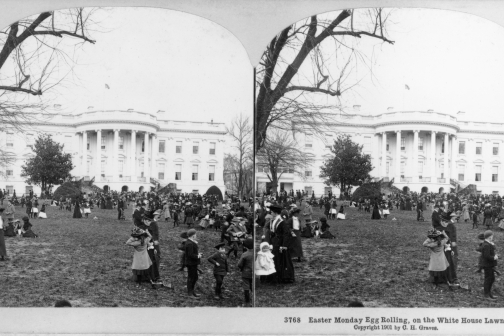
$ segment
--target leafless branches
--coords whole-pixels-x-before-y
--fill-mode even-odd
[[[38,96],[42,95],[45,91],[61,82],[61,64],[72,64],[72,57],[59,47],[61,40],[65,36],[74,40],[78,43],[95,43],[95,40],[91,39],[89,35],[93,22],[91,18],[96,9],[77,8],[53,12],[45,12],[35,16],[15,22],[6,28],[0,36],[0,90],[19,93],[23,93]]]
[[[244,175],[245,173],[245,166],[249,165],[250,166],[253,161],[253,152],[252,139],[253,129],[249,117],[245,117],[241,114],[233,119],[230,126],[226,126],[226,130],[233,140],[233,144],[232,147],[236,149],[237,153],[236,159],[237,161],[237,178],[238,184],[237,188],[240,198],[243,194],[245,183]]]
[[[364,37],[369,37],[383,43],[394,44],[386,35],[386,23],[390,14],[379,8],[363,10],[344,10],[340,12],[314,16],[285,28],[267,46],[257,70],[256,124],[257,130],[255,137],[257,152],[265,145],[268,128],[284,129],[291,127],[280,123],[304,122],[303,127],[318,131],[331,119],[330,112],[342,112],[342,107],[338,98],[358,84],[359,80],[350,80],[358,63],[366,60],[365,56],[361,55],[355,45],[355,40]],[[321,105],[314,102],[309,97],[314,94],[321,94],[336,98],[337,103]]]

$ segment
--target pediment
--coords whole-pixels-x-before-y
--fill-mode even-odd
[[[207,163],[214,163],[214,164],[218,163],[218,161],[214,159],[210,159],[212,160],[208,160]]]
[[[464,159],[460,159],[455,162],[459,163],[466,163],[468,162]]]
[[[176,158],[178,159],[174,159],[173,162],[183,162],[185,161],[181,158]]]
[[[193,159],[195,160],[192,160],[189,162],[194,163],[201,163],[201,161],[197,159]]]
[[[493,164],[501,164],[501,162],[497,160],[495,160],[489,163]]]
[[[478,160],[474,160],[473,163],[484,163],[484,161],[480,159],[476,159]]]
[[[167,162],[166,158],[161,157],[161,158],[156,159],[156,162]]]

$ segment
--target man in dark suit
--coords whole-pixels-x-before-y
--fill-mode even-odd
[[[436,203],[434,207],[434,209],[432,213],[432,224],[433,228],[438,229],[439,231],[439,227],[441,226],[441,216],[439,206],[440,205]]]
[[[194,290],[196,283],[198,279],[198,268],[197,268],[200,263],[200,259],[202,255],[199,251],[198,247],[198,243],[196,239],[196,229],[190,229],[187,233],[188,239],[185,244],[185,264],[188,269],[187,288],[189,297],[195,299],[199,299],[200,295],[195,293]]]
[[[134,210],[133,217],[134,225],[143,229],[145,228],[142,221],[142,218],[145,211],[145,209],[141,207],[140,201],[139,203],[137,203],[135,211]]]
[[[482,265],[481,265],[484,270],[484,296],[488,299],[494,301],[496,298],[492,295],[491,290],[493,284],[495,280],[494,268],[497,264],[498,257],[495,253],[495,246],[493,242],[493,231],[487,230],[484,234],[485,240],[483,243],[481,251],[482,255]]]

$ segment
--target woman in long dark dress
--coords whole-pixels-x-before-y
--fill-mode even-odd
[[[74,212],[73,214],[73,218],[82,218],[82,214],[80,208],[80,200],[78,197],[75,202]]]
[[[451,283],[458,283],[457,272],[457,262],[458,254],[457,237],[456,228],[452,221],[449,212],[441,218],[441,226],[440,230],[445,232],[448,237],[448,244],[450,244],[450,249],[445,249],[445,255],[448,261],[450,266],[447,270],[447,280]]]
[[[372,217],[371,218],[372,220],[376,220],[381,219],[380,213],[379,210],[379,206],[378,201],[375,201],[373,207]]]
[[[280,207],[271,205],[270,208],[272,214],[275,218],[272,224],[270,236],[271,241],[271,245],[273,245],[273,251],[276,273],[271,274],[277,278],[273,282],[294,282],[295,280],[294,267],[290,253],[287,245],[291,234],[290,230],[287,224],[280,215],[282,210]]]

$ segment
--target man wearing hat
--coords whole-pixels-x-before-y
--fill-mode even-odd
[[[251,296],[253,275],[253,266],[254,260],[253,247],[254,243],[252,238],[248,238],[243,242],[244,248],[248,249],[242,254],[237,265],[241,272],[242,278],[242,287],[244,291],[244,297],[246,305],[250,304],[251,300]]]
[[[439,204],[436,202],[434,206],[434,209],[432,213],[432,225],[435,229],[439,230],[439,227],[441,227],[441,217]]]
[[[495,278],[494,269],[497,264],[498,256],[495,252],[495,246],[493,240],[494,235],[492,231],[488,230],[484,234],[485,241],[484,241],[481,249],[482,257],[482,266],[484,270],[484,277],[485,275],[484,284],[484,296],[489,300],[495,301],[493,300],[497,299],[492,295],[491,291]]]
[[[203,254],[199,253],[197,238],[195,229],[190,229],[187,233],[188,238],[186,242],[184,247],[185,257],[185,265],[188,269],[187,288],[189,297],[199,299],[199,294],[196,294],[194,291],[195,286],[198,279],[198,267],[202,255]]]
[[[221,299],[225,299],[222,294],[222,286],[224,278],[229,271],[227,257],[225,253],[225,243],[220,243],[214,247],[218,251],[211,256],[207,260],[214,265],[213,273],[216,280],[215,294],[214,298],[218,300]]]

